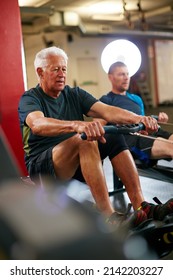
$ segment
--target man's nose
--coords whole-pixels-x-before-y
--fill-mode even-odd
[[[58,69],[58,70],[57,74],[61,76],[65,75],[64,74],[64,73],[62,69]]]

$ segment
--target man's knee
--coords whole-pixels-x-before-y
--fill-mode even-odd
[[[98,142],[96,141],[92,141],[82,140],[80,143],[79,147],[80,149],[84,149],[85,151],[85,149],[90,150],[98,150]]]
[[[125,150],[128,150],[128,147],[123,136],[121,135],[105,134],[106,142],[105,144],[99,143],[99,148],[101,156],[102,159],[106,158],[108,155],[110,159],[111,159],[118,155],[120,153]]]
[[[65,158],[66,156],[68,160],[70,156],[78,156],[81,151],[85,151],[98,150],[98,145],[97,141],[91,141],[83,140],[79,137],[81,136],[77,134],[72,137],[60,143],[53,148],[53,158],[60,157]]]

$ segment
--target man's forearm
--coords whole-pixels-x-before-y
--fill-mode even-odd
[[[52,137],[57,135],[62,134],[68,133],[75,132],[74,127],[74,121],[69,121],[55,120],[57,119],[42,117],[44,118],[39,118],[33,122],[33,124],[31,128],[33,133],[34,134],[42,136],[52,136]]]

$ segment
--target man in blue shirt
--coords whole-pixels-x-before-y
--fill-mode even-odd
[[[143,101],[142,101],[141,97],[135,94],[132,94],[127,91],[129,87],[130,79],[128,69],[126,65],[122,62],[114,62],[110,67],[108,73],[108,77],[111,83],[112,89],[107,95],[103,95],[100,99],[104,103],[122,108],[135,113],[139,115],[144,116],[145,114]],[[173,159],[173,134],[166,131],[160,128],[157,132],[151,133],[154,139],[148,138],[135,135],[125,135],[126,142],[128,146],[134,157],[139,159],[147,166],[154,165],[158,159],[168,158],[169,160]],[[163,112],[160,112],[158,118],[159,122],[167,122],[168,118],[167,114]],[[105,122],[102,123],[105,124]]]

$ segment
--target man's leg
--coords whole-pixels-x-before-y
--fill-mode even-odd
[[[125,135],[125,139],[128,146],[132,154],[135,159],[139,159],[144,165],[144,166],[149,167],[155,165],[159,159],[166,159],[164,158],[172,159],[173,157],[173,138],[172,134],[169,139],[161,137],[152,136],[152,138],[145,136],[129,135]]]
[[[119,177],[124,184],[126,188],[129,198],[133,206],[134,210],[140,209],[141,211],[136,211],[136,221],[141,222],[146,218],[143,216],[142,212],[144,212],[148,218],[153,218],[157,220],[162,220],[165,216],[173,213],[173,199],[168,200],[165,204],[156,205],[145,202],[142,192],[141,188],[138,174],[132,155],[126,147],[125,142],[123,146],[123,137],[120,135],[109,135],[105,145],[99,144],[100,152],[103,160],[107,152],[112,163],[115,172]],[[118,136],[119,140],[117,141]],[[121,149],[124,147],[124,150]]]
[[[151,158],[153,159],[157,159],[172,158],[173,160],[173,137],[170,137],[168,140],[160,137],[158,137],[153,143],[153,145],[151,151]]]
[[[153,159],[155,160],[167,158],[172,159],[173,157],[173,134],[170,133],[161,129],[158,132],[152,135],[153,139],[147,136],[125,135],[126,142],[128,145],[134,156],[140,159],[140,151],[141,151],[143,155],[142,155],[144,162],[145,160],[145,156],[143,156],[145,153],[146,157],[146,161],[150,161],[148,160]],[[154,137],[155,138],[157,139],[155,141]]]
[[[102,164],[98,148],[98,145],[96,141],[88,142],[90,141],[85,141],[81,140],[79,135],[77,135],[65,141],[64,141],[53,148],[53,160],[55,172],[58,179],[66,180],[72,178],[76,171],[80,163],[83,176],[87,185],[90,187],[91,192],[99,210],[103,212],[105,215],[109,216],[116,210],[114,210],[109,197],[105,178]]]
[[[125,138],[121,135],[106,134],[105,136],[106,140],[106,144],[98,143],[101,156],[102,160],[108,156],[112,164],[114,171],[116,174],[121,180],[125,186],[130,200],[135,210],[139,207],[141,203],[144,199],[141,188],[140,183],[140,182],[137,170],[134,160],[131,154],[125,141]]]
[[[117,176],[120,178],[124,185],[128,194],[130,200],[135,210],[139,208],[144,199],[140,184],[140,182],[136,166],[129,150],[124,150],[126,151],[123,151],[113,158],[112,158],[111,162],[114,170]]]

